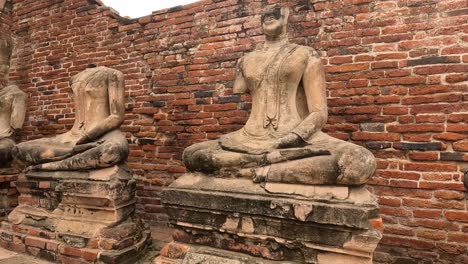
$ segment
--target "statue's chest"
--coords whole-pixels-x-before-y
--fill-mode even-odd
[[[88,97],[93,98],[99,97],[106,96],[107,90],[105,84],[106,83],[94,83],[92,84],[84,82],[76,82],[72,87],[73,92],[75,96],[75,97],[88,98]]]
[[[250,85],[254,85],[260,82],[298,82],[302,77],[306,64],[306,58],[302,58],[296,54],[279,54],[264,52],[266,53],[256,52],[245,59],[243,67],[243,73],[245,78]]]
[[[0,110],[4,110],[10,108],[12,104],[13,100],[13,96],[8,94],[4,94],[6,95],[0,95]]]

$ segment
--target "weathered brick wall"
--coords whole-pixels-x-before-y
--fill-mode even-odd
[[[369,0],[311,1],[285,1],[292,9],[290,35],[293,42],[314,47],[322,54],[327,73],[330,118],[323,131],[337,137],[363,145],[372,150],[378,159],[378,171],[369,186],[378,195],[386,229],[375,260],[380,263],[468,263],[468,214],[462,172],[468,161],[468,84],[467,80],[468,62],[468,4],[466,0]],[[268,1],[252,0],[206,0],[183,7],[155,12],[150,16],[132,20],[120,18],[107,8],[92,0],[13,0],[13,29],[16,45],[10,79],[30,94],[30,103],[23,140],[53,135],[70,129],[74,117],[69,84],[70,77],[93,63],[118,69],[125,73],[127,104],[126,121],[122,128],[127,134],[131,147],[129,165],[138,179],[139,212],[142,217],[154,223],[164,222],[166,218],[159,202],[158,192],[185,171],[180,160],[182,150],[191,143],[215,138],[219,135],[240,128],[247,118],[250,105],[248,96],[233,96],[231,90],[235,61],[263,41],[258,13]]]

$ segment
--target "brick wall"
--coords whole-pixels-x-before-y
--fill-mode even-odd
[[[462,174],[468,160],[468,47],[468,4],[466,0],[364,0],[314,1],[281,1],[291,6],[290,38],[293,42],[314,47],[322,54],[327,73],[330,118],[323,130],[334,136],[363,145],[372,150],[378,159],[378,170],[369,188],[378,195],[386,229],[375,260],[379,263],[468,263],[468,214]],[[122,130],[126,132],[131,146],[129,165],[138,179],[139,214],[148,221],[158,224],[167,220],[158,200],[159,191],[185,171],[180,160],[182,150],[192,143],[215,138],[219,135],[242,127],[250,109],[249,96],[232,95],[232,83],[235,61],[263,41],[258,14],[267,1],[253,0],[206,0],[186,6],[155,12],[150,16],[132,20],[118,17],[113,11],[92,0],[13,0],[12,25],[16,46],[13,56],[10,79],[30,94],[28,117],[22,136],[23,140],[49,136],[69,130],[74,118],[69,83],[70,77],[92,64],[112,67],[124,72],[126,80],[126,120]]]

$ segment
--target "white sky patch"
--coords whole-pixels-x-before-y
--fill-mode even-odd
[[[157,11],[163,9],[191,3],[199,1],[197,0],[130,0],[132,1],[124,0],[101,0],[105,5],[111,7],[119,12],[122,17],[128,16],[132,18],[138,18],[143,16],[150,15],[153,11]]]

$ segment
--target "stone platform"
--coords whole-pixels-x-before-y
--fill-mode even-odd
[[[0,245],[4,248],[18,252],[30,254],[50,261],[62,263],[133,263],[144,252],[151,240],[149,230],[135,215],[135,195],[136,183],[125,166],[114,166],[106,169],[82,172],[73,171],[39,172],[32,171],[20,176],[16,184],[20,193],[19,204],[9,215],[7,221],[2,223],[0,233]]]
[[[247,179],[234,178],[230,179],[209,177],[196,174],[185,174],[162,193],[162,201],[169,216],[170,223],[175,229],[173,236],[174,242],[166,245],[156,263],[162,264],[171,263],[234,263],[238,264],[251,263],[309,263],[328,264],[332,263],[361,264],[371,264],[373,253],[382,235],[375,227],[381,227],[376,198],[363,187],[294,186],[277,184],[258,185]]]

